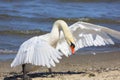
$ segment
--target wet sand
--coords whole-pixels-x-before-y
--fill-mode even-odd
[[[33,71],[27,74],[33,79],[31,80],[120,80],[120,52],[111,52],[109,53],[101,53],[94,55],[90,54],[84,55],[77,55],[79,54],[73,55],[67,58],[65,57],[64,56],[62,60],[60,60],[60,63],[55,66],[57,67],[52,68],[53,73],[51,74],[49,73],[47,68],[45,67],[40,67],[35,71]],[[20,80],[22,76],[21,70],[21,66],[19,66],[15,68],[10,68],[10,64],[12,60],[7,60],[9,61],[0,61],[0,80]]]

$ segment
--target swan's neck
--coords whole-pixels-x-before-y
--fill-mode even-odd
[[[53,40],[59,40],[60,34],[60,30],[62,30],[64,34],[65,39],[68,40],[66,39],[72,37],[72,35],[68,27],[67,23],[62,20],[58,20],[54,23],[53,28],[51,32],[51,34],[55,39]]]
[[[62,30],[64,34],[65,37],[68,35],[66,34],[70,32],[67,24],[65,24],[67,23],[62,20],[58,20],[54,23],[51,33],[53,35],[57,35],[55,36],[59,38],[60,34],[60,30]]]

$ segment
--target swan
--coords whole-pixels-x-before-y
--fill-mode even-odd
[[[17,54],[15,58],[11,64],[11,67],[15,67],[22,64],[23,74],[25,74],[25,66],[26,64],[30,64],[38,66],[45,66],[50,69],[51,67],[55,67],[56,64],[54,63],[59,63],[59,61],[62,57],[64,55],[67,57],[73,54],[79,49],[84,47],[95,46],[103,46],[109,44],[114,44],[114,41],[109,37],[111,36],[115,38],[120,40],[120,32],[109,28],[97,25],[91,24],[92,23],[83,22],[79,21],[75,23],[68,27],[67,23],[65,21],[61,20],[57,20],[53,25],[51,32],[43,35],[33,37],[24,42],[20,47]]]

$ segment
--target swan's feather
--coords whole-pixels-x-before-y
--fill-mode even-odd
[[[70,47],[69,46],[66,40],[65,39],[64,35],[62,31],[60,31],[60,37],[58,43],[56,47],[57,50],[61,52],[61,53],[67,57],[70,55],[71,55]]]
[[[113,30],[112,29],[97,25],[95,25],[90,23],[84,22],[79,22],[81,21],[77,22],[70,26],[69,28],[71,31],[75,39],[75,43],[76,41],[75,45],[75,47],[76,45],[75,50],[77,50],[81,48],[92,46],[103,46],[109,44],[114,44],[113,40],[111,39],[109,35],[111,35],[111,36],[116,38],[120,40],[120,32]],[[58,43],[57,48],[57,49],[61,51],[65,56],[67,56],[71,55],[71,53],[68,45],[67,42],[66,42],[63,34],[61,30],[60,39]]]
[[[55,66],[55,62],[58,63],[59,63],[59,59],[61,59],[62,54],[51,46],[44,40],[40,39],[42,38],[38,36],[39,37],[35,36],[37,37],[34,37],[26,41],[21,45],[17,55],[13,62],[12,61],[11,67],[14,67],[21,64],[30,63],[34,65],[45,66],[47,66],[49,69],[52,65],[53,67]]]
[[[114,43],[110,36],[111,36],[120,40],[120,32],[118,31],[113,30],[109,28],[103,26],[95,25],[90,23],[84,22],[80,22],[80,21],[74,24],[69,27],[71,31],[72,32],[74,37],[75,37],[76,43],[76,50],[78,50],[80,48],[91,46],[103,46],[109,44],[114,44]]]

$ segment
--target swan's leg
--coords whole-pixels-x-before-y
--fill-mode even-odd
[[[29,76],[27,76],[26,68],[26,64],[22,64],[23,77],[23,80],[30,80]]]
[[[49,73],[52,73],[52,69],[50,68],[48,68]]]
[[[53,73],[51,68],[48,68],[48,70],[50,74],[51,77],[54,77],[55,76],[54,73]]]
[[[25,80],[26,76],[27,76],[25,68],[26,68],[26,65],[24,64],[22,64],[22,68],[23,76],[23,80]]]

